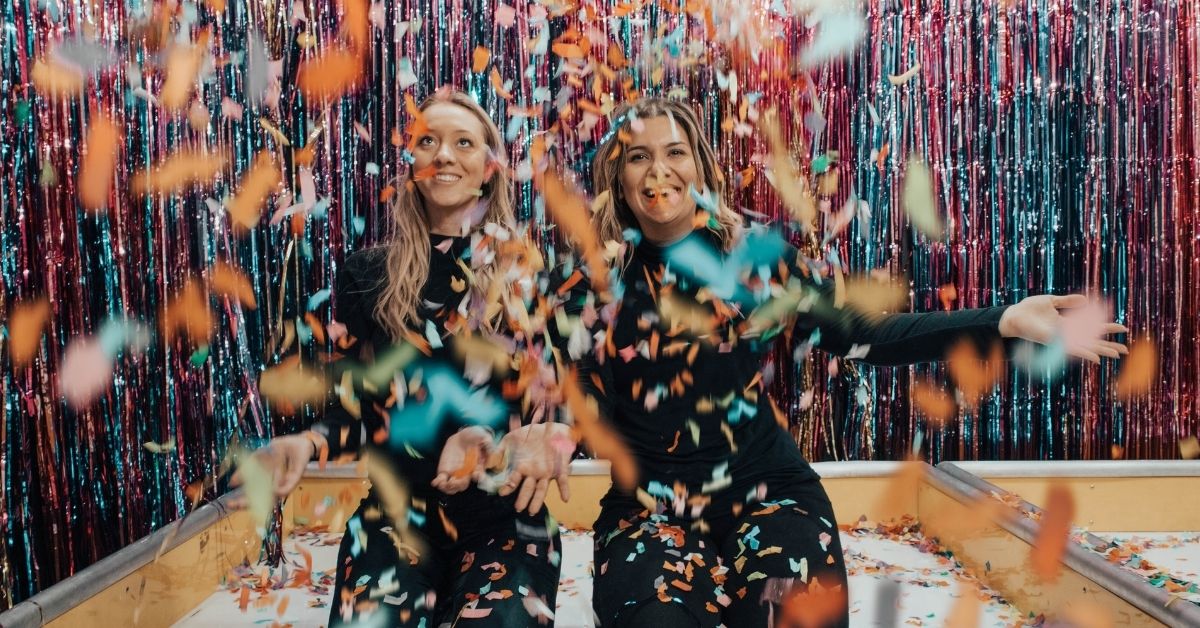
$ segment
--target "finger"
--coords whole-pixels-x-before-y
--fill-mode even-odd
[[[1121,343],[1103,340],[1097,340],[1098,344],[1102,346],[1116,351],[1122,354],[1128,354],[1129,350],[1127,346]]]
[[[443,471],[438,473],[432,481],[431,485],[437,489],[442,490],[449,478],[449,474]]]
[[[1086,296],[1079,294],[1061,296],[1052,296],[1052,302],[1053,306],[1058,309],[1067,309],[1086,305],[1088,301]]]
[[[461,492],[469,485],[469,481],[463,479],[451,477],[445,484],[444,488],[442,489],[444,493],[451,495]]]
[[[498,491],[498,494],[503,497],[512,493],[520,484],[523,477],[520,472],[515,470],[510,473],[506,482],[502,485]]]
[[[1107,323],[1104,328],[1104,334],[1113,334],[1128,333],[1129,329],[1124,325],[1117,323]]]
[[[1096,364],[1100,364],[1100,357],[1096,353],[1080,348],[1081,349],[1076,349],[1070,352],[1073,356],[1092,362]]]
[[[541,508],[544,503],[549,484],[548,479],[540,479],[537,483],[528,511],[530,515],[536,514]]]
[[[230,479],[230,487],[236,487],[240,486],[242,482],[242,478],[239,470],[234,472]]]
[[[1092,347],[1093,352],[1101,356],[1116,359],[1120,358],[1121,354],[1117,349],[1101,345],[1098,343]]]
[[[560,473],[555,480],[558,486],[560,496],[563,502],[568,502],[570,498],[569,478],[569,474],[565,473]]]
[[[297,460],[293,460],[290,464],[280,483],[277,483],[276,490],[276,495],[282,498],[288,496],[296,487],[302,479],[305,466],[305,464]]]
[[[515,507],[518,512],[524,510],[530,502],[536,490],[537,481],[532,478],[526,478],[522,483]]]

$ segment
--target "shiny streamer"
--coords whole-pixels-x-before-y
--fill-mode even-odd
[[[607,1],[574,7],[475,0],[407,0],[370,4],[370,52],[363,89],[328,103],[309,102],[296,87],[299,66],[337,43],[343,13],[333,0],[177,3],[23,0],[2,7],[0,247],[5,322],[17,304],[48,297],[52,314],[32,364],[13,366],[9,338],[0,357],[3,401],[0,527],[7,543],[0,564],[0,608],[13,604],[180,516],[187,509],[186,484],[212,475],[234,440],[252,444],[306,425],[314,411],[284,417],[257,395],[256,374],[279,359],[286,325],[306,313],[309,297],[328,288],[345,253],[385,237],[387,217],[379,198],[407,165],[391,137],[408,123],[403,104],[449,82],[473,93],[509,134],[509,161],[521,172],[534,136],[553,136],[561,163],[581,176],[606,124],[579,108],[583,100],[608,108],[631,91],[679,95],[698,102],[732,183],[748,170],[757,174],[733,201],[777,220],[786,215],[762,174],[766,149],[741,107],[777,106],[786,116],[788,139],[803,161],[836,149],[842,188],[829,200],[836,209],[853,193],[872,210],[831,247],[850,270],[885,268],[912,279],[914,310],[936,310],[938,286],[954,284],[960,308],[1013,302],[1030,293],[1084,291],[1110,298],[1118,319],[1157,343],[1162,363],[1152,393],[1125,403],[1113,398],[1114,366],[1075,366],[1048,378],[1012,370],[1000,391],[937,431],[918,418],[907,397],[911,377],[940,368],[829,370],[823,359],[794,365],[790,347],[777,352],[773,392],[791,417],[798,442],[811,459],[900,459],[920,441],[928,458],[1107,458],[1115,444],[1130,458],[1175,457],[1178,438],[1197,433],[1196,305],[1200,268],[1198,260],[1200,33],[1195,2],[1054,1],[865,3],[866,36],[852,55],[804,69],[798,61],[815,36],[801,20],[776,14],[783,3],[710,1],[708,18],[685,15],[681,3]],[[168,341],[156,329],[161,310],[183,286],[217,261],[237,264],[252,280],[258,309],[214,298],[215,324],[204,354],[180,335]],[[126,346],[115,359],[113,380],[94,404],[77,411],[63,401],[58,379],[71,341],[101,331],[108,321],[141,322],[154,332],[145,347]],[[221,206],[264,148],[279,158],[284,188],[297,200],[310,171],[316,198],[309,212],[238,235]],[[82,208],[76,178],[90,121],[104,114],[123,130],[111,203],[101,214]],[[230,160],[215,183],[155,198],[128,192],[135,173],[183,150],[223,152]],[[929,163],[948,235],[936,243],[914,233],[900,209],[901,172],[909,154]],[[164,88],[165,51],[178,32],[192,42],[208,30],[210,51],[182,113],[169,113],[149,98]],[[568,70],[553,51],[537,52],[565,35],[620,50],[629,63],[614,80]],[[83,95],[54,100],[32,86],[35,63],[53,53],[88,67]],[[547,248],[558,241],[528,180],[517,184],[518,207]],[[490,50],[491,64],[480,74],[471,69],[476,46]],[[511,102],[496,96],[490,70],[510,84]],[[176,448],[155,454],[142,444],[172,440]],[[917,75],[899,86],[888,80],[919,64]],[[310,358],[332,349],[309,340],[303,349]],[[324,324],[335,315],[326,304],[314,311]],[[722,16],[745,17],[732,32]],[[206,113],[208,121],[192,127],[191,113]]]

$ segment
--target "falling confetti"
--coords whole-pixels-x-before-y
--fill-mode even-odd
[[[84,155],[78,178],[80,204],[87,210],[98,212],[104,211],[108,205],[121,147],[122,135],[116,123],[110,117],[96,116],[90,121],[84,149]]]
[[[13,309],[8,322],[8,334],[10,341],[11,360],[14,367],[18,369],[30,363],[37,353],[45,327],[51,313],[50,302],[44,298],[18,304]]]
[[[1069,488],[1061,483],[1052,483],[1047,493],[1046,504],[1031,551],[1030,560],[1034,572],[1042,581],[1051,582],[1057,580],[1062,568],[1061,560],[1066,550],[1075,513],[1075,503]]]
[[[925,162],[911,156],[908,162],[903,185],[903,206],[913,227],[931,239],[937,240],[943,238],[943,228],[941,220],[937,215],[933,181]]]

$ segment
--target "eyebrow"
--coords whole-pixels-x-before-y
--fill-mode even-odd
[[[677,146],[687,146],[686,142],[680,141],[675,141],[670,143],[665,146],[667,148],[671,148]],[[649,150],[646,146],[640,144],[632,146],[628,149],[629,151],[638,150]]]

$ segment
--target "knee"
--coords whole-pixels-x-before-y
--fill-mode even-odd
[[[663,628],[667,627],[692,628],[699,628],[701,623],[693,611],[682,603],[676,602],[663,603],[657,599],[650,599],[629,607],[617,616],[617,620],[612,624],[616,628]]]

